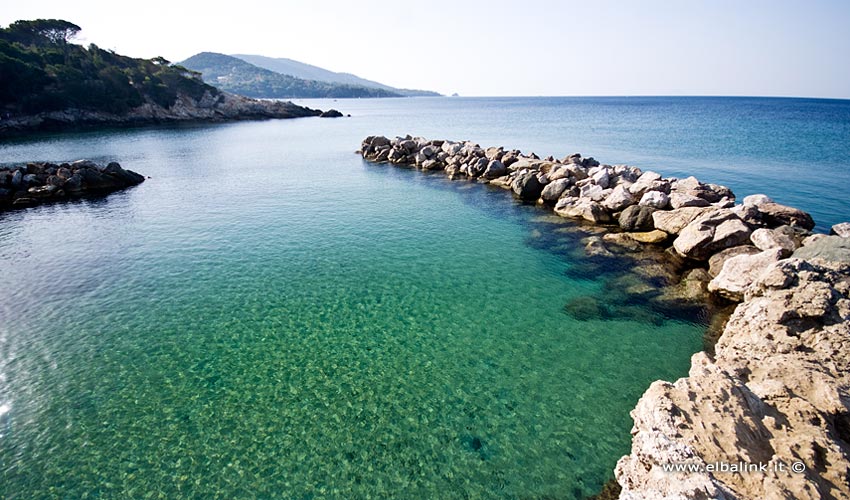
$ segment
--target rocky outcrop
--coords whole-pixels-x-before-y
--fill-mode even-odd
[[[850,300],[850,268],[845,264],[787,259],[773,263],[747,288],[744,302],[737,307],[718,342],[714,360],[702,352],[694,355],[689,376],[672,383],[656,381],[645,393],[632,413],[634,420],[632,453],[619,461],[615,474],[622,488],[620,499],[795,499],[850,498]],[[748,471],[730,470],[730,466],[749,467]]]
[[[287,101],[258,100],[223,92],[216,95],[206,91],[199,99],[183,94],[179,94],[176,101],[167,108],[150,101],[124,114],[118,114],[96,111],[69,108],[61,111],[45,112],[34,115],[14,116],[0,119],[0,135],[19,132],[48,129],[59,129],[90,126],[130,126],[160,123],[205,121],[214,122],[259,119],[308,117],[321,115],[322,111],[299,106]]]
[[[833,229],[837,236],[813,235],[814,221],[803,211],[777,203],[765,195],[751,195],[738,205],[730,188],[703,183],[692,177],[677,179],[633,167],[605,165],[577,154],[556,160],[464,142],[434,141],[407,136],[402,138],[368,137],[358,151],[369,160],[444,171],[453,179],[468,179],[511,190],[518,199],[553,208],[555,214],[605,227],[577,242],[593,260],[604,263],[617,258],[630,258],[632,272],[609,283],[606,293],[625,289],[631,300],[646,299],[645,304],[739,303],[720,336],[713,357],[703,351],[694,355],[689,376],[674,383],[657,381],[648,389],[632,413],[634,421],[632,453],[619,461],[616,471],[622,499],[737,499],[850,498],[850,272],[850,238],[842,237],[848,229],[840,224]],[[567,302],[564,312],[579,320],[636,317],[646,313],[645,308],[632,308],[605,297],[580,296]],[[490,179],[480,174],[496,154],[507,168],[504,175]],[[741,473],[727,470],[744,465],[758,470]],[[806,469],[795,474],[791,467]]]
[[[83,160],[70,163],[57,164],[47,163],[31,163],[24,166],[0,168],[0,210],[12,208],[22,208],[55,201],[97,193],[107,193],[139,184],[144,181],[144,177],[130,170],[123,169],[118,163],[112,162],[105,166],[99,166],[90,161]]]

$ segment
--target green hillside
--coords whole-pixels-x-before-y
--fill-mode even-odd
[[[257,55],[233,54],[233,56],[261,68],[283,74],[305,79],[334,83],[347,84],[382,89],[408,97],[419,96],[441,96],[436,92],[423,90],[396,88],[374,81],[362,78],[350,73],[335,72],[316,66],[285,58],[275,58]]]
[[[18,21],[0,30],[0,111],[7,116],[74,109],[122,114],[147,103],[153,103],[167,109],[176,102],[179,93],[199,100],[207,91],[214,96],[219,94],[218,90],[204,83],[197,74],[178,66],[172,66],[164,58],[138,59],[120,55],[92,44],[85,48],[69,41],[80,31],[79,27],[67,21],[51,19],[40,19],[32,21]]]
[[[194,55],[179,64],[200,73],[206,82],[226,91],[250,97],[263,98],[341,98],[364,97],[402,97],[399,93],[384,89],[303,79],[261,68],[235,57],[217,53],[205,52]]]

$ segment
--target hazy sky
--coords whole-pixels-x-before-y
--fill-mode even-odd
[[[256,54],[291,58],[336,71],[344,71],[399,87],[420,88],[464,95],[757,95],[850,97],[850,1],[842,0],[675,0],[619,1],[561,0],[484,1],[436,0],[426,2],[325,0],[268,2],[245,0],[222,3],[149,0],[143,2],[39,1],[4,2],[0,22],[4,26],[18,19],[63,18],[84,28],[77,41],[137,57],[161,56],[177,62],[201,51]]]

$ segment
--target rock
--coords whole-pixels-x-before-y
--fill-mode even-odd
[[[323,118],[330,118],[343,117],[342,113],[335,109],[329,109],[329,110],[322,112],[319,116]]]
[[[521,199],[527,201],[532,201],[537,200],[542,192],[543,187],[538,180],[535,172],[530,172],[519,176],[513,181],[512,188],[515,195]]]
[[[679,192],[671,192],[669,198],[670,206],[674,209],[689,207],[705,207],[710,205],[710,203],[702,198]]]
[[[773,203],[773,200],[769,197],[763,194],[755,194],[747,196],[743,199],[743,204],[746,205],[757,206],[766,203]]]
[[[844,395],[850,381],[850,299],[848,295],[847,268],[828,268],[793,259],[774,262],[748,290],[745,302],[737,306],[717,344],[714,361],[704,353],[694,354],[689,376],[672,383],[657,381],[647,390],[632,413],[634,424],[631,454],[620,460],[615,473],[625,499],[677,498],[682,499],[791,499],[850,498],[847,431],[850,420],[850,403]],[[738,473],[673,472],[663,470],[666,464],[736,463],[763,464],[767,470]],[[789,465],[800,461],[805,467],[805,473],[788,473]]]
[[[375,150],[380,147],[385,146],[390,146],[391,144],[390,140],[383,136],[376,136],[371,139],[370,145],[373,150]],[[78,166],[76,161],[72,166]]]
[[[794,242],[796,248],[802,247],[802,241],[807,237],[812,235],[812,232],[797,226],[782,225],[772,230],[787,237]]]
[[[670,201],[668,195],[659,191],[648,191],[643,194],[638,205],[646,206],[658,209],[663,209],[667,207]]]
[[[74,173],[71,177],[66,180],[63,187],[67,192],[72,193],[76,193],[82,191],[82,179],[79,173]]]
[[[807,260],[814,260],[816,259],[840,263],[850,263],[850,238],[845,238],[840,236],[832,235],[830,236],[824,236],[804,244],[804,246],[798,249],[792,254],[793,258]]]
[[[493,159],[488,163],[486,168],[483,173],[483,176],[488,179],[492,179],[503,176],[507,173],[507,169],[503,163],[497,159]]]
[[[713,184],[704,184],[699,181],[695,177],[691,176],[684,179],[678,180],[673,183],[671,192],[675,192],[702,199],[710,203],[715,203],[720,201],[724,198],[734,201],[734,195],[730,189],[724,186]]]
[[[587,256],[592,257],[598,256],[611,257],[613,256],[604,243],[604,240],[598,236],[591,236],[584,239],[585,245],[585,252]]]
[[[391,162],[396,163],[400,163],[406,156],[405,152],[401,149],[391,149],[387,159]]]
[[[22,186],[35,186],[40,184],[37,174],[25,174],[22,179]]]
[[[556,203],[565,190],[568,188],[571,182],[569,178],[560,178],[546,185],[541,194],[541,198],[548,203]]]
[[[654,229],[653,215],[657,209],[647,206],[643,206],[633,205],[623,210],[619,217],[618,222],[621,228],[625,231],[650,231]]]
[[[717,210],[712,207],[687,207],[669,211],[658,211],[653,213],[653,219],[654,227],[670,234],[678,234],[689,224],[696,219],[705,214]]]
[[[666,241],[669,236],[666,232],[658,230],[653,230],[646,232],[632,232],[628,233],[629,237],[641,243],[650,244],[660,244]]]
[[[602,203],[604,207],[613,212],[619,212],[630,206],[635,204],[636,201],[625,185],[617,185],[612,191],[604,200]]]
[[[440,169],[441,165],[438,161],[433,159],[428,159],[430,160],[425,160],[421,165],[422,170],[430,171],[431,170],[436,170]]]
[[[54,185],[45,185],[41,186],[30,187],[27,191],[31,197],[36,198],[45,198],[53,196],[57,192],[59,188]]]
[[[605,307],[598,299],[588,296],[583,296],[569,300],[564,306],[564,312],[579,321],[600,320],[605,318]]]
[[[15,170],[15,173],[12,174],[12,178],[9,183],[12,187],[12,189],[17,189],[23,184],[24,178],[24,174],[22,174],[20,170]]]
[[[708,273],[712,278],[717,276],[721,271],[726,261],[731,258],[740,255],[752,255],[760,253],[760,250],[754,246],[750,245],[741,245],[728,248],[712,255],[708,260],[709,268]]]
[[[420,153],[429,159],[435,156],[437,152],[437,148],[431,145],[427,145],[420,149]]]
[[[72,171],[68,168],[64,167],[60,167],[57,171],[56,176],[63,180],[67,180],[68,179],[73,175]]]
[[[750,235],[750,239],[757,248],[764,251],[777,248],[782,250],[782,258],[788,257],[796,250],[797,246],[793,240],[788,236],[777,231],[765,228],[761,228],[756,230]]]
[[[659,191],[669,193],[670,191],[670,182],[662,180],[661,175],[652,171],[646,171],[629,187],[629,191],[636,197],[641,198],[646,191]]]
[[[850,237],[850,222],[844,222],[842,223],[836,224],[831,227],[830,234],[832,235],[836,235],[847,238]]]
[[[608,170],[604,168],[601,168],[590,177],[593,179],[594,183],[602,187],[603,189],[609,187],[609,181],[610,179]]]
[[[602,201],[606,196],[605,190],[600,186],[592,183],[588,183],[581,186],[580,197],[589,199],[593,201]]]
[[[490,162],[484,157],[478,157],[478,158],[469,163],[468,173],[470,177],[476,177],[480,176],[484,173],[488,166]]]
[[[447,154],[447,155],[452,156],[456,155],[460,152],[464,145],[456,142],[446,141],[441,145],[441,150]]]
[[[772,202],[766,202],[757,205],[757,209],[761,214],[761,218],[768,228],[775,228],[783,225],[796,226],[809,230],[813,229],[815,225],[814,221],[809,214],[798,209]]]
[[[756,254],[743,254],[732,257],[726,260],[719,274],[708,283],[708,290],[733,301],[743,301],[744,293],[772,263],[779,261],[783,255],[783,250],[779,248],[773,248]]]
[[[749,240],[751,230],[749,226],[734,213],[730,210],[724,209],[702,215],[689,224],[680,232],[673,245],[677,252],[684,257],[699,260],[707,260],[712,254],[729,247],[740,245]]]
[[[563,197],[558,200],[554,210],[557,215],[570,218],[580,218],[595,224],[606,224],[611,222],[611,216],[600,203],[584,198]]]
[[[827,237],[829,235],[823,234],[812,234],[802,240],[801,246],[807,246],[818,241]]]

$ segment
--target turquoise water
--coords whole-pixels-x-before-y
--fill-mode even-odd
[[[653,320],[577,320],[563,312],[564,303],[586,296],[630,300],[611,286],[618,271],[603,273],[587,259],[567,223],[513,201],[504,191],[365,162],[352,152],[366,134],[415,132],[430,136],[466,137],[560,154],[575,144],[549,148],[562,138],[564,123],[543,112],[539,123],[523,132],[534,111],[509,126],[493,112],[492,100],[409,99],[332,103],[355,117],[338,120],[309,119],[45,135],[0,144],[2,161],[89,159],[118,162],[151,178],[139,187],[105,197],[0,214],[0,422],[0,498],[582,498],[597,491],[611,476],[615,461],[629,450],[630,409],[652,380],[686,375],[690,355],[701,348],[703,326],[675,315]]]

